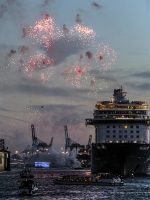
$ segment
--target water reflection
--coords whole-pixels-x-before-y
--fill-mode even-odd
[[[28,200],[30,199],[49,200],[97,200],[102,199],[113,200],[119,200],[123,199],[128,200],[137,200],[139,199],[146,200],[150,199],[150,181],[149,177],[142,178],[128,179],[124,180],[125,184],[124,186],[92,186],[86,185],[88,186],[82,185],[84,186],[78,185],[57,185],[53,184],[53,180],[61,174],[75,174],[82,175],[87,173],[85,172],[74,171],[76,172],[70,171],[54,171],[46,170],[48,171],[42,170],[44,171],[37,170],[33,171],[35,177],[34,179],[37,184],[39,189],[36,194],[30,197],[26,196],[18,196],[18,188],[22,180],[19,176],[19,171],[15,170],[10,172],[0,173],[0,199],[15,200],[19,200],[23,199]]]

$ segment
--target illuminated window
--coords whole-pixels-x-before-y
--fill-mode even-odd
[[[127,125],[124,125],[124,128],[127,129],[128,128]]]

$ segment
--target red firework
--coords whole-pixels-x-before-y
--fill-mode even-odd
[[[95,37],[96,34],[92,28],[86,27],[82,25],[78,24],[77,25],[70,29],[70,34],[72,37],[73,39],[74,37],[78,38],[79,42],[84,46],[85,44],[86,46],[90,44],[94,41]]]
[[[65,24],[64,23],[63,28],[64,32],[68,32],[69,31]]]
[[[114,50],[109,47],[109,45],[99,44],[97,49],[96,52],[95,56],[94,56],[97,62],[100,61],[101,66],[103,67],[99,69],[103,71],[108,71],[113,64],[114,66],[117,57],[116,53],[117,54]]]
[[[99,60],[103,60],[103,56],[100,55],[99,58]]]
[[[92,59],[93,58],[93,54],[89,51],[88,52],[87,50],[86,55],[89,59]]]
[[[13,56],[16,52],[16,50],[10,50],[10,51],[7,55],[9,56],[7,57],[12,57],[12,54]]]
[[[80,61],[76,62],[73,66],[68,69],[66,69],[64,73],[62,75],[65,77],[66,81],[71,83],[72,85],[77,87],[78,88],[84,87],[83,86],[84,84],[87,80],[88,79],[91,67],[89,65],[82,62],[78,62]]]
[[[23,27],[22,32],[23,33],[22,37],[25,38],[26,34],[26,29],[24,28]]]
[[[18,49],[21,54],[27,55],[28,54],[29,56],[29,48],[27,46],[23,45],[21,46],[19,46]]]
[[[76,21],[77,23],[81,23],[80,15],[78,13],[76,16]]]
[[[59,29],[56,27],[54,22],[53,18],[51,18],[47,13],[44,20],[37,21],[34,27],[30,27],[29,31],[29,35],[31,38],[35,38],[37,41],[38,42],[48,48],[52,46],[52,41],[54,41],[54,39],[58,39],[57,38],[60,33]]]
[[[40,77],[42,81],[43,82],[44,82],[48,81],[51,75],[53,74],[52,67],[54,63],[54,61],[55,60],[51,59],[45,55],[41,54],[42,53],[37,53],[37,55],[35,56],[29,57],[31,58],[29,62],[27,64],[25,68],[25,72],[27,72],[29,77],[33,77],[34,74],[38,72],[40,73]]]

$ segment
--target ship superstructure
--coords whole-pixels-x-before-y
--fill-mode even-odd
[[[93,173],[103,172],[107,172],[124,174],[129,174],[133,172],[140,174],[145,174],[150,173],[150,135],[149,126],[150,128],[150,122],[148,108],[148,104],[143,101],[129,101],[127,97],[127,93],[123,91],[123,87],[118,88],[120,89],[115,89],[113,96],[111,101],[98,101],[96,105],[94,110],[93,119],[86,119],[86,125],[94,125],[95,129],[95,143],[92,144],[91,163],[91,169]]]

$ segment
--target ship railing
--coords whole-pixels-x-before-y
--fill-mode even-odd
[[[107,140],[106,143],[138,143],[145,144],[147,142],[145,141],[140,140],[140,141],[133,140],[129,141],[131,140],[122,140],[118,141],[118,140],[115,141],[111,140]]]

